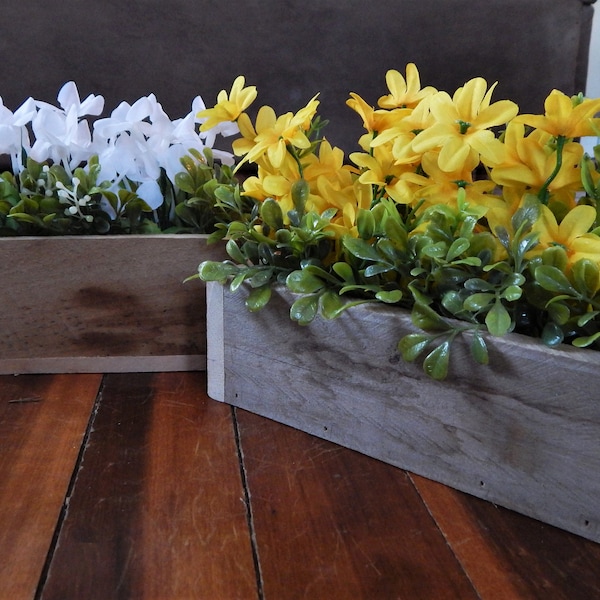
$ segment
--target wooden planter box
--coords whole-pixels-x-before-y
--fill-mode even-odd
[[[105,372],[192,370],[204,369],[206,360],[205,295],[204,284],[198,280],[183,283],[185,278],[197,272],[197,265],[204,259],[223,260],[225,252],[221,245],[207,246],[204,235],[125,235],[115,236],[0,238],[2,301],[0,312],[0,373]]]
[[[231,294],[227,288],[211,283],[207,285],[208,327],[208,384],[211,397],[259,414],[567,530],[600,543],[600,353],[570,348],[551,350],[532,339],[517,335],[489,339],[491,366],[483,367],[472,362],[466,343],[453,348],[451,375],[443,383],[426,378],[419,365],[405,363],[396,352],[397,341],[412,327],[408,313],[380,305],[357,306],[333,321],[317,320],[304,328],[289,320],[290,294],[279,290],[265,309],[255,314],[245,310],[243,293]]]

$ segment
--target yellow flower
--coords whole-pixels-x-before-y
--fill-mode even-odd
[[[398,109],[392,111],[382,110],[376,110],[361,98],[358,94],[350,93],[350,97],[346,102],[347,105],[360,115],[363,121],[363,125],[367,132],[359,140],[359,145],[367,152],[372,141],[384,132],[388,131],[394,127],[399,120],[411,114],[412,110],[408,108]]]
[[[570,266],[582,258],[588,258],[600,266],[600,237],[589,231],[596,219],[596,209],[588,205],[579,205],[569,211],[562,221],[558,224],[555,215],[546,205],[540,205],[541,211],[540,217],[534,225],[533,230],[539,233],[539,245],[536,250],[541,251],[549,247],[560,245],[566,250]]]
[[[457,90],[451,98],[446,92],[439,92],[432,96],[430,110],[435,119],[435,124],[418,134],[412,143],[412,149],[419,154],[436,148],[440,149],[439,164],[443,171],[455,171],[468,161],[471,155],[491,166],[502,160],[504,148],[502,144],[489,129],[506,123],[516,116],[519,107],[513,102],[505,99],[491,104],[491,96],[496,84],[487,89],[487,82],[481,78],[474,78]]]
[[[593,117],[600,112],[600,99],[584,99],[580,102],[578,98],[572,99],[558,90],[553,90],[546,99],[544,104],[545,110],[545,116],[528,114],[519,115],[516,120],[546,132],[556,137],[560,136],[570,138],[595,135]],[[600,123],[600,119],[595,119],[597,128]]]
[[[397,165],[390,147],[385,145],[374,148],[372,154],[356,152],[351,154],[350,158],[362,171],[358,181],[364,184],[369,184],[378,188],[378,194],[382,191],[396,202],[402,204],[410,204],[413,199],[413,189],[405,179],[405,175],[412,172],[413,168],[409,165]]]
[[[306,134],[319,104],[315,96],[306,106],[295,114],[289,112],[277,118],[274,110],[268,106],[261,107],[257,116],[255,129],[248,118],[240,119],[240,130],[243,137],[233,142],[232,147],[236,155],[246,155],[240,164],[247,162],[256,162],[264,156],[275,169],[281,167],[288,154],[288,144],[297,149],[304,150],[310,147],[311,143]]]
[[[208,119],[200,126],[200,131],[206,131],[222,122],[236,121],[240,114],[247,109],[257,96],[257,91],[255,86],[251,86],[245,87],[245,80],[244,76],[238,76],[234,81],[229,96],[225,90],[219,92],[216,105],[212,108],[202,110],[196,116],[201,119],[204,118]]]
[[[525,136],[525,126],[516,119],[507,127],[504,139],[506,154],[504,161],[491,170],[491,179],[500,186],[519,188],[523,193],[526,189],[535,195],[539,192],[556,168],[557,158],[555,148],[549,143],[554,139],[550,134],[540,130],[536,130]],[[548,189],[554,200],[562,202],[570,208],[574,206],[576,193],[581,189],[580,163],[583,153],[583,147],[578,143],[573,142],[565,144],[562,150],[562,164],[559,172],[549,185]]]
[[[344,164],[344,152],[340,148],[334,147],[324,138],[319,145],[319,150],[318,159],[313,156],[314,160],[309,160],[305,166],[303,171],[304,177],[308,182],[315,181],[322,176],[327,178],[328,181],[340,188],[352,185],[353,175],[357,173],[357,169],[349,165]],[[303,163],[307,159],[303,159]]]
[[[405,180],[418,186],[415,191],[415,200],[425,199],[426,203],[424,208],[436,204],[448,204],[456,206],[456,202],[459,188],[464,188],[467,202],[473,206],[481,206],[483,211],[495,186],[494,182],[487,180],[473,181],[472,172],[477,165],[476,163],[466,164],[460,170],[452,172],[446,172],[440,169],[438,162],[438,152],[431,151],[423,155],[421,165],[425,175],[413,174],[406,174]]]
[[[397,70],[389,70],[386,74],[386,81],[390,94],[380,97],[377,104],[382,108],[388,109],[399,108],[415,108],[423,98],[437,91],[434,87],[428,86],[421,89],[420,76],[417,67],[413,62],[406,65],[406,80]]]

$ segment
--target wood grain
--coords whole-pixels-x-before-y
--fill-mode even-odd
[[[34,596],[60,515],[102,376],[92,375],[35,376],[0,376],[0,599],[26,599]]]
[[[600,545],[545,524],[415,475],[410,475],[431,514],[441,528],[449,545],[465,569],[482,600],[523,600],[545,598],[556,600],[587,600],[600,597]]]
[[[204,394],[205,378],[201,373],[123,374],[107,376],[93,428],[42,595],[45,600],[126,598],[151,599],[243,599],[256,597],[256,581],[235,440],[229,407],[208,400]]]
[[[208,246],[204,235],[162,235],[107,236],[65,236],[46,238],[0,238],[0,253],[12,258],[0,266],[5,310],[0,315],[0,329],[4,332],[0,341],[0,373],[77,371],[112,372],[117,357],[137,357],[138,366],[127,360],[119,371],[149,370],[166,371],[176,361],[176,368],[203,369],[206,355],[205,286],[199,279],[183,282],[196,272],[201,260],[224,258],[224,249],[220,244]],[[112,364],[95,360],[99,357],[112,360]],[[191,356],[191,361],[180,360],[184,356]],[[158,357],[165,357],[165,363],[158,362]],[[145,357],[154,357],[153,363]]]
[[[215,398],[327,439],[421,475],[600,542],[600,456],[600,404],[591,392],[600,364],[600,353],[572,348],[550,349],[524,336],[489,339],[491,367],[473,365],[467,339],[460,338],[453,344],[451,377],[440,383],[427,378],[419,365],[404,363],[397,354],[397,340],[413,329],[408,312],[379,305],[357,306],[331,321],[320,319],[303,328],[289,320],[289,305],[294,296],[281,288],[275,291],[267,309],[250,314],[243,305],[247,288],[237,294],[211,283],[223,293],[223,344],[214,363],[220,364],[221,391],[216,381],[210,388]]]
[[[250,497],[265,600],[288,600],[297,598],[366,600],[400,598],[415,600],[478,598],[469,581],[422,502],[405,472],[360,454],[244,411],[238,410],[239,433]]]

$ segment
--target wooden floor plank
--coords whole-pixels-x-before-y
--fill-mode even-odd
[[[399,598],[436,600],[477,598],[472,586],[430,515],[405,472],[360,454],[241,410],[236,410],[239,433],[251,505],[265,600],[285,600],[297,598],[371,600]]]
[[[419,492],[483,600],[523,600],[545,598],[556,600],[587,600],[600,597],[600,545],[556,528],[415,475],[411,476]]]
[[[230,407],[210,400],[205,395],[205,375],[201,373],[107,375],[97,415],[42,596],[45,600],[134,598],[139,599],[249,599],[257,597],[256,579]]]
[[[20,600],[34,597],[57,524],[101,381],[101,375],[23,375],[17,376],[0,376],[0,598]]]

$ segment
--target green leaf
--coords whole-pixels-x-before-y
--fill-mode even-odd
[[[337,262],[332,265],[332,269],[344,282],[349,283],[355,283],[355,279],[354,274],[352,268],[348,263],[344,262]]]
[[[447,376],[449,364],[450,348],[450,343],[447,339],[439,345],[430,353],[425,357],[423,364],[423,368],[426,374],[436,380],[442,380]]]
[[[345,304],[336,291],[329,290],[320,295],[320,307],[322,316],[327,319],[332,319],[338,317],[340,313],[344,310]]]
[[[369,210],[359,209],[357,220],[357,227],[360,238],[365,240],[369,240],[373,237],[375,230],[375,219],[373,213]]]
[[[431,336],[426,334],[416,333],[412,333],[403,337],[398,344],[398,349],[401,353],[404,360],[410,362],[415,361],[431,341]]]
[[[414,325],[425,331],[446,331],[451,329],[450,325],[437,313],[433,309],[426,305],[416,301],[411,312],[411,319]]]
[[[452,290],[445,293],[442,298],[441,302],[443,307],[450,313],[455,315],[463,310],[463,301],[459,293],[453,290]]]
[[[401,290],[392,290],[390,291],[381,291],[377,292],[375,296],[377,300],[382,302],[391,304],[399,302],[402,298],[403,295]]]
[[[286,279],[286,286],[294,293],[306,294],[315,293],[324,287],[324,283],[322,279],[305,270],[296,270],[289,274]]]
[[[279,203],[272,199],[266,199],[262,204],[260,210],[260,215],[263,221],[272,229],[276,231],[283,228],[283,215]]]
[[[388,272],[394,269],[394,265],[382,262],[377,263],[369,266],[364,270],[364,276],[368,278]]]
[[[226,245],[226,252],[233,260],[239,264],[245,264],[245,258],[240,249],[238,245],[235,241],[230,239]]]
[[[238,273],[238,269],[235,265],[228,263],[212,261],[203,261],[198,268],[199,277],[204,281],[215,281],[223,283],[227,280],[227,278]]]
[[[298,216],[304,215],[304,213],[306,202],[310,194],[309,186],[307,180],[301,179],[294,182],[291,187],[291,194],[293,203]]]
[[[596,292],[598,290],[600,278],[600,270],[597,264],[588,259],[579,259],[573,266],[572,270],[574,283],[580,292],[588,296],[593,296]]]
[[[273,276],[274,270],[271,268],[265,268],[256,271],[248,280],[249,284],[254,288],[261,288],[266,285],[269,284]]]
[[[562,271],[555,267],[547,265],[540,265],[535,269],[534,274],[535,279],[541,287],[548,291],[556,293],[565,294],[572,296],[577,296],[577,292],[573,287],[566,276]]]
[[[501,302],[498,299],[487,314],[485,320],[486,326],[492,335],[497,336],[503,336],[511,330],[512,320],[510,314]]]
[[[550,317],[554,322],[560,325],[565,325],[568,321],[570,317],[570,311],[568,306],[561,302],[555,302],[547,305],[547,310]]]
[[[522,294],[522,290],[519,286],[511,285],[506,288],[502,293],[502,298],[503,298],[510,302],[513,302],[521,298]]]
[[[316,316],[318,312],[319,302],[319,295],[313,295],[303,296],[294,301],[290,309],[290,318],[302,325],[310,323]]]
[[[429,257],[434,258],[442,258],[446,256],[447,252],[447,247],[446,243],[442,242],[436,242],[438,243],[426,245],[422,250],[422,254]]]
[[[366,260],[377,261],[381,260],[381,257],[374,247],[362,239],[358,238],[346,237],[343,242],[344,247],[354,256],[362,260]]]
[[[600,314],[600,311],[590,311],[579,317],[577,321],[577,325],[580,327],[584,327],[586,325]]]
[[[446,257],[446,261],[450,262],[457,258],[462,254],[468,250],[470,246],[469,240],[463,237],[460,237],[453,241],[449,248]]]
[[[267,304],[270,299],[272,291],[270,285],[264,285],[264,286],[255,288],[251,290],[245,302],[246,308],[252,312],[255,312],[261,309]]]
[[[596,332],[595,334],[588,336],[583,337],[579,337],[573,340],[573,346],[581,348],[586,347],[590,345],[600,338],[600,332]]]
[[[465,299],[463,303],[464,309],[472,312],[476,312],[480,311],[488,306],[495,300],[495,294],[488,292],[479,292],[473,294]]]
[[[483,337],[479,331],[474,331],[470,347],[470,351],[472,356],[476,362],[480,364],[485,365],[489,364],[489,355],[486,343]]]

